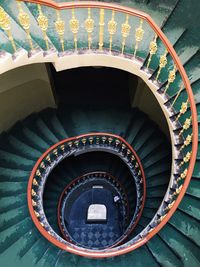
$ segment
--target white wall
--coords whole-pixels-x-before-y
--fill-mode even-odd
[[[170,138],[169,130],[168,125],[162,110],[158,102],[151,91],[149,89],[145,82],[141,79],[139,77],[138,82],[138,84],[136,90],[136,92],[133,99],[133,103],[132,106],[137,107],[149,116],[160,128],[167,137]]]
[[[9,128],[16,122],[23,119],[30,114],[41,110],[47,107],[55,107],[55,103],[50,82],[45,65],[46,64],[32,64],[34,65],[22,66],[24,67],[17,68],[0,75],[0,132]]]

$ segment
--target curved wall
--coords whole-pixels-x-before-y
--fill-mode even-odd
[[[30,114],[34,112],[37,112],[47,107],[55,107],[55,102],[45,64],[34,64],[32,65],[24,66],[10,71],[0,75],[0,132],[6,130],[12,126],[16,122],[23,119]]]

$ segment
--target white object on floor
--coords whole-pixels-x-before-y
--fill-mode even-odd
[[[105,205],[101,204],[91,204],[88,209],[87,216],[87,221],[90,222],[105,222],[107,219],[107,209]]]

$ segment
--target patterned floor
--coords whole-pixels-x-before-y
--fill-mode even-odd
[[[65,223],[69,234],[74,241],[88,248],[103,248],[112,245],[122,235],[123,231],[122,223],[121,218],[123,218],[120,213],[121,213],[121,208],[120,204],[114,203],[114,197],[117,195],[114,192],[105,187],[101,188],[93,188],[92,185],[90,189],[88,187],[86,191],[82,191],[73,203],[69,211],[69,201],[65,214]],[[107,222],[97,222],[89,223],[87,220],[87,215],[88,207],[92,204],[101,204],[106,206],[107,210]]]

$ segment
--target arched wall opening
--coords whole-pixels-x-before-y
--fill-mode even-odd
[[[72,61],[74,62],[71,69],[67,64],[65,70],[62,62],[54,66],[50,63],[45,63],[26,65],[9,71],[4,73],[0,76],[1,86],[0,92],[1,96],[0,100],[1,104],[0,115],[0,132],[6,130],[19,120],[21,120],[32,113],[37,112],[48,107],[56,107],[61,103],[69,105],[80,105],[92,103],[95,105],[115,105],[119,107],[136,107],[148,115],[157,124],[169,139],[169,132],[167,122],[158,102],[151,91],[143,80],[129,71],[129,67],[123,70],[123,59],[119,60],[118,64],[113,68],[114,64],[111,59],[110,63],[106,62],[105,66],[98,63],[99,57],[96,62],[89,63]]]

